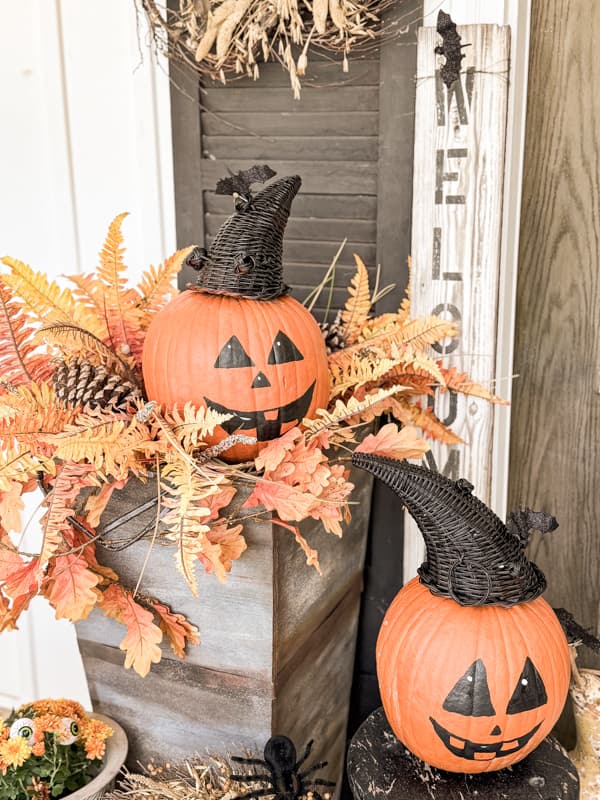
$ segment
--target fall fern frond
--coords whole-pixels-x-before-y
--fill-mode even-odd
[[[126,266],[123,260],[124,248],[121,227],[127,212],[117,216],[111,223],[102,249],[99,255],[100,262],[97,271],[97,278],[103,290],[104,318],[108,331],[111,345],[116,352],[133,355],[137,364],[141,366],[141,358],[143,342],[142,313],[138,307],[139,297],[137,290],[127,287]]]
[[[336,360],[330,359],[330,375],[331,385],[330,398],[343,394],[350,389],[354,389],[366,384],[380,379],[396,366],[397,361],[379,356],[372,350],[365,348],[365,350],[344,359],[344,350],[338,351]]]
[[[94,316],[83,306],[76,302],[69,288],[61,289],[55,281],[49,281],[44,274],[35,271],[26,264],[10,257],[2,257],[2,262],[11,269],[10,273],[3,275],[3,279],[21,299],[31,314],[43,323],[62,322],[68,322],[88,330],[98,337],[102,336],[103,330]]]
[[[369,409],[390,397],[404,391],[405,387],[396,385],[385,389],[381,389],[362,400],[352,397],[345,403],[341,399],[337,400],[332,410],[318,409],[315,413],[315,418],[303,420],[302,424],[311,438],[324,430],[360,416]]]
[[[421,349],[439,342],[447,337],[452,338],[456,337],[458,333],[458,329],[455,323],[434,315],[425,317],[419,317],[402,326],[401,331],[398,335],[397,341],[415,348]]]
[[[456,368],[444,368],[441,362],[437,363],[444,378],[445,388],[465,395],[477,397],[496,404],[509,405],[508,401],[498,397],[481,385],[469,379],[466,373],[459,373]]]
[[[368,272],[363,262],[359,256],[354,254],[357,270],[350,283],[348,290],[349,295],[341,315],[344,342],[350,345],[358,340],[362,328],[367,320],[372,305]]]
[[[407,260],[408,274],[408,280],[404,296],[398,310],[398,319],[400,324],[404,324],[410,319],[411,311],[411,285],[412,263],[412,258],[409,256]]]
[[[165,536],[176,543],[177,549],[175,555],[176,566],[184,577],[193,595],[197,597],[197,582],[195,571],[199,554],[203,554],[212,562],[213,558],[219,563],[220,548],[209,541],[206,535],[210,530],[210,526],[204,523],[211,515],[207,501],[210,496],[218,492],[219,488],[216,484],[206,481],[197,474],[189,462],[180,458],[173,457],[163,468],[161,485],[163,504],[168,510],[162,521],[169,531]],[[220,572],[224,578],[225,571],[221,564]]]
[[[215,427],[230,419],[232,415],[220,413],[210,408],[201,407],[196,408],[190,401],[183,406],[183,416],[176,407],[164,412],[163,416],[182,447],[188,452],[194,450],[205,436],[213,434]]]
[[[137,288],[137,292],[140,297],[137,306],[143,313],[143,324],[145,330],[148,326],[154,314],[165,304],[169,296],[177,294],[177,287],[173,284],[180,270],[184,261],[193,248],[187,247],[177,251],[163,262],[159,267],[152,266],[143,273]]]
[[[9,288],[0,277],[0,373],[5,383],[16,385],[27,383],[33,380],[43,380],[48,378],[52,368],[49,357],[45,354],[35,353],[36,346],[33,340],[35,329],[29,324],[29,320],[21,305],[13,295]]]
[[[56,323],[41,328],[37,335],[58,348],[72,355],[96,355],[101,363],[114,369],[116,373],[131,380],[135,381],[133,370],[125,358],[121,357],[101,340],[87,330],[73,324],[63,323]]]
[[[51,475],[55,474],[55,464],[53,460],[41,458],[33,455],[25,445],[18,444],[13,448],[3,447],[0,451],[0,491],[10,491],[13,482],[26,483],[36,474],[41,471]]]
[[[444,444],[461,444],[463,440],[455,434],[445,425],[440,421],[429,407],[422,409],[418,403],[411,403],[405,398],[394,398],[388,409],[396,419],[404,424],[411,424],[420,428],[427,437],[435,439]]]

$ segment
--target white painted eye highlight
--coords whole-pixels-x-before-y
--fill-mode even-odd
[[[14,721],[11,726],[9,735],[11,739],[20,736],[26,740],[32,739],[33,735],[33,721],[29,718],[21,718]]]
[[[78,739],[80,730],[77,722],[71,718],[66,717],[62,719],[63,727],[63,732],[60,738],[60,743],[66,746],[73,744]]]

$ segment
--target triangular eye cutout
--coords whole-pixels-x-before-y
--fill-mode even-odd
[[[507,710],[507,714],[515,714],[543,706],[547,703],[547,696],[544,684],[542,678],[529,657],[527,656],[524,667],[510,701]]]
[[[486,669],[482,661],[478,659],[469,668],[453,687],[443,703],[444,710],[467,716],[494,716],[496,712],[492,706],[487,679]]]
[[[269,354],[267,363],[271,365],[303,360],[303,356],[298,349],[287,335],[280,330],[275,338],[273,345]]]
[[[214,365],[215,368],[236,368],[250,366],[254,366],[254,363],[245,351],[242,345],[236,336],[232,336],[225,344],[221,350],[217,359]]]

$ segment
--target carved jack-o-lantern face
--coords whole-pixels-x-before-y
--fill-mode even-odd
[[[509,608],[489,607],[461,607],[452,600],[433,596],[416,578],[401,590],[387,612],[377,644],[377,667],[382,699],[388,720],[399,739],[424,761],[445,770],[472,773],[501,769],[522,759],[538,745],[553,727],[562,709],[567,694],[570,671],[568,648],[560,625],[550,606],[541,598]]]
[[[188,291],[179,295],[158,314],[149,329],[144,346],[143,369],[148,397],[169,407],[190,401],[197,406],[207,406],[231,416],[208,441],[216,442],[233,433],[242,433],[257,438],[257,446],[238,445],[223,454],[227,460],[239,461],[254,457],[262,444],[279,436],[327,403],[329,391],[327,357],[321,332],[312,315],[293,298],[285,296],[269,301],[259,301]]]

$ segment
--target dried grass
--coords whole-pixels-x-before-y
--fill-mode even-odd
[[[178,11],[170,10],[163,14],[153,0],[136,0],[148,19],[156,48],[174,61],[188,66],[198,73],[224,83],[232,77],[246,75],[254,79],[260,76],[260,61],[278,60],[288,72],[294,96],[299,99],[302,79],[308,66],[309,46],[343,55],[343,70],[347,72],[349,52],[373,48],[383,34],[382,12],[398,0],[179,0]]]
[[[230,800],[252,790],[248,784],[231,781],[232,767],[228,760],[219,756],[202,756],[196,755],[191,759],[161,766],[150,763],[143,774],[126,771],[117,788],[112,793],[105,795],[105,800]]]

